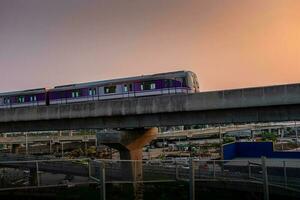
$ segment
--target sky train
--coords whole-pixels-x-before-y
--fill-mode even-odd
[[[57,104],[65,104],[77,102],[90,101],[136,97],[155,95],[183,93],[192,93],[199,92],[199,86],[196,74],[190,71],[177,71],[175,72],[171,72],[125,78],[75,84],[57,86],[51,89],[40,88],[36,89],[14,92],[0,93],[0,108],[7,108],[50,105]]]

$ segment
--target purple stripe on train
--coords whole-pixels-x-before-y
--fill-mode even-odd
[[[85,97],[89,96],[89,89],[97,87],[95,86],[90,86],[90,87],[78,89],[68,90],[61,91],[57,91],[49,92],[49,100],[55,100],[68,98],[72,98],[72,92],[77,91],[80,93],[80,97]],[[155,85],[157,90],[162,89],[178,87],[186,87],[184,83],[181,82],[176,80],[154,80]],[[142,91],[141,89],[141,85],[143,82],[134,82],[133,85],[133,91],[131,92],[138,92]],[[149,82],[150,81],[146,81],[144,82]]]
[[[46,94],[44,93],[40,93],[38,94],[26,95],[10,96],[9,99],[10,97],[10,102],[11,104],[15,104],[18,103],[18,98],[20,97],[24,97],[24,103],[28,103],[33,101],[30,101],[30,97],[36,96],[36,101],[46,101]]]

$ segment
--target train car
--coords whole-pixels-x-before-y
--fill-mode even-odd
[[[189,71],[175,71],[177,72],[172,72],[149,75],[117,79],[85,83],[57,86],[55,88],[48,91],[49,104],[57,104],[78,102],[96,100],[115,99],[119,98],[138,97],[143,96],[156,95],[180,93],[193,93],[199,91],[199,86],[198,82],[197,77],[193,72]]]
[[[47,103],[47,96],[46,89],[44,88],[37,88],[39,89],[34,89],[21,91],[2,93],[0,93],[0,108],[7,108],[22,107],[33,106],[46,105]]]

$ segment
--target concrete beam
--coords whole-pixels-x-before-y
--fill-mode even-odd
[[[23,131],[56,130],[66,130],[104,128],[135,128],[165,126],[203,124],[235,123],[285,121],[300,120],[300,84],[287,85],[253,88],[186,94],[163,95],[134,98],[129,98],[78,103],[20,108],[0,109],[0,132]]]
[[[5,122],[0,124],[0,132],[15,132],[38,131],[63,130],[89,129],[118,128],[130,129],[131,128],[156,127],[165,126],[212,124],[245,123],[258,122],[270,122],[293,121],[300,121],[300,104],[296,105],[269,106],[265,107],[252,107],[232,109],[204,110],[202,111],[184,112],[162,113],[156,114],[138,115],[103,117],[75,118],[51,120],[27,121]]]
[[[33,121],[66,119],[81,118],[110,117],[121,116],[144,115],[164,113],[189,112],[195,112],[211,110],[230,109],[255,107],[278,106],[300,104],[300,84],[290,84],[292,85],[287,85],[264,87],[229,90],[222,91],[206,92],[191,94],[182,94],[164,95],[133,98],[129,98],[99,101],[93,101],[80,103],[66,104],[61,104],[48,106],[26,107],[22,108],[0,109],[0,122]]]

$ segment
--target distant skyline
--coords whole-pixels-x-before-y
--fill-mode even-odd
[[[19,90],[43,87],[50,88],[57,85],[125,77],[179,70],[192,70],[198,75],[201,91],[295,83],[300,82],[300,0],[294,0],[150,0],[42,0],[0,0],[0,92]]]

